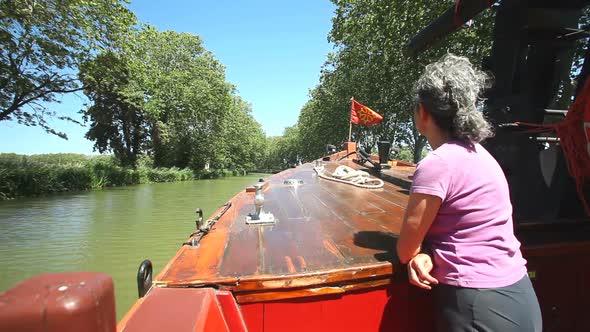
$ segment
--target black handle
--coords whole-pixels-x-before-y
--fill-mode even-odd
[[[152,281],[152,264],[150,260],[146,259],[140,264],[137,275],[137,279],[138,293],[139,298],[143,297],[151,287]]]

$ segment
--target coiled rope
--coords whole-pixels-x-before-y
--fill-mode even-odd
[[[384,183],[381,179],[377,178],[372,178],[367,172],[356,170],[352,168],[347,166],[342,165],[338,166],[332,174],[327,173],[323,166],[318,167],[314,167],[314,169],[320,178],[337,182],[353,185],[357,187],[368,189],[378,189],[383,187]]]

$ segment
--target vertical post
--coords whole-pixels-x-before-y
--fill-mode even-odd
[[[349,137],[348,142],[351,142],[352,123],[352,110],[354,97],[352,95],[351,100],[351,108],[349,122]]]
[[[351,159],[357,158],[356,154],[355,152],[357,151],[355,142],[350,142],[350,141],[344,143],[347,155],[348,154],[353,153],[348,157]]]

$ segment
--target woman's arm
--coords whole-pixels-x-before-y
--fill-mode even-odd
[[[397,249],[398,257],[402,264],[406,264],[415,256],[420,252],[421,244],[426,234],[437,214],[442,202],[441,198],[437,196],[417,193],[410,194],[407,208],[399,237],[397,243]]]

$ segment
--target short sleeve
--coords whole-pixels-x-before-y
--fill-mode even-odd
[[[448,193],[451,180],[451,172],[446,162],[442,158],[435,154],[431,153],[419,163],[414,174],[410,193],[418,193],[436,196],[440,198],[444,201]]]

